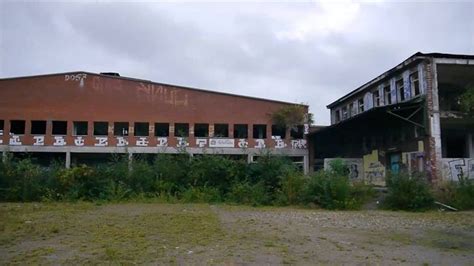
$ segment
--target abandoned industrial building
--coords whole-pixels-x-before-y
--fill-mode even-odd
[[[456,180],[461,176],[474,178],[474,117],[460,111],[459,100],[460,95],[469,89],[474,89],[474,55],[461,55],[432,53],[428,54],[416,53],[398,65],[327,106],[331,114],[331,125],[309,134],[311,165],[317,169],[327,165],[332,158],[343,158],[349,165],[351,178],[365,180],[374,184],[384,185],[387,171],[396,172],[403,170],[411,172],[423,172],[427,174],[431,182],[435,183],[442,178]]]
[[[113,154],[127,154],[131,156],[139,154],[177,153],[183,150],[192,155],[207,153],[244,157],[250,162],[262,153],[266,152],[288,155],[306,171],[309,169],[308,153],[305,135],[308,131],[308,125],[300,125],[291,130],[272,125],[270,114],[283,107],[297,104],[197,89],[123,77],[115,73],[103,73],[74,72],[56,74],[0,79],[0,151],[16,155],[25,154],[49,161],[53,158],[63,159],[67,167],[74,164],[100,160]],[[300,104],[307,114],[309,107]]]
[[[273,124],[271,114],[281,108],[299,104],[229,94],[123,77],[115,73],[100,73],[76,72],[0,79],[0,150],[5,154],[26,154],[47,160],[62,158],[67,166],[100,159],[113,154],[128,154],[131,158],[137,154],[178,153],[184,149],[190,154],[222,154],[246,158],[250,163],[263,152],[290,156],[307,172],[324,168],[335,158],[342,158],[350,166],[350,178],[384,186],[387,172],[425,172],[433,184],[442,178],[456,180],[461,176],[474,177],[474,118],[460,111],[459,96],[469,89],[474,89],[474,55],[463,55],[432,53],[428,54],[416,53],[398,65],[330,104],[331,125],[326,127],[312,127],[306,122],[290,130]],[[309,107],[303,105],[306,115]]]

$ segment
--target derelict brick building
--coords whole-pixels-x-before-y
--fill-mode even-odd
[[[297,130],[282,130],[271,123],[271,113],[285,106],[295,104],[289,103],[229,94],[171,85],[136,79],[122,77],[114,73],[102,73],[73,72],[57,74],[0,79],[0,152],[25,153],[40,156],[54,155],[64,159],[68,168],[70,164],[97,158],[102,154],[126,153],[131,154],[175,153],[184,149],[191,154],[213,153],[246,156],[250,162],[263,151],[288,155],[308,169],[308,154],[304,132],[305,128],[302,124]]]
[[[440,179],[458,180],[461,176],[474,178],[474,117],[461,111],[459,101],[460,95],[469,89],[474,89],[474,55],[464,55],[433,53],[428,54],[416,53],[398,65],[327,106],[331,111],[331,126],[309,134],[311,165],[321,167],[333,158],[340,157],[347,161],[350,167],[350,176],[355,179],[363,179],[372,183],[384,185],[387,171],[396,172],[403,170],[410,172],[425,172],[433,183]]]

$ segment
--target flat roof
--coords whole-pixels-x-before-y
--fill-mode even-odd
[[[425,53],[417,52],[405,60],[401,63],[390,69],[381,74],[375,78],[357,88],[328,105],[327,104],[327,108],[330,108],[346,100],[350,97],[362,91],[368,87],[382,80],[391,74],[402,69],[406,66],[411,64],[414,62],[431,57],[436,58],[449,58],[470,59],[474,59],[474,55],[458,54],[434,53]]]
[[[139,82],[144,82],[157,85],[170,86],[182,89],[189,90],[197,91],[201,92],[218,94],[228,96],[245,98],[255,100],[263,101],[272,102],[290,105],[298,105],[310,108],[305,104],[268,99],[250,96],[229,93],[209,90],[202,89],[198,88],[179,85],[157,82],[149,80],[128,77],[120,76],[109,75],[100,73],[95,73],[84,71],[73,71],[71,72],[66,72],[46,74],[12,77],[4,78],[0,78],[0,81],[5,80],[19,79],[32,78],[47,77],[51,76],[77,74],[81,73],[89,75],[93,75],[108,78],[125,80]]]

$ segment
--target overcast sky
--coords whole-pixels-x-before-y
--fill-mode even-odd
[[[118,72],[123,76],[147,79],[154,81],[279,100],[309,104],[317,124],[329,124],[329,113],[325,106],[340,97],[406,59],[417,51],[474,54],[474,2],[412,2],[399,3],[380,1],[369,3],[348,2],[284,3],[166,3],[149,2],[139,3],[90,1],[86,2],[64,2],[18,3],[0,0],[0,77],[18,76],[82,70],[92,72]]]

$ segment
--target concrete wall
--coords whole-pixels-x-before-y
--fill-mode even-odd
[[[460,177],[466,177],[470,179],[474,179],[474,158],[441,158],[442,170],[442,176],[444,180],[458,181]]]

